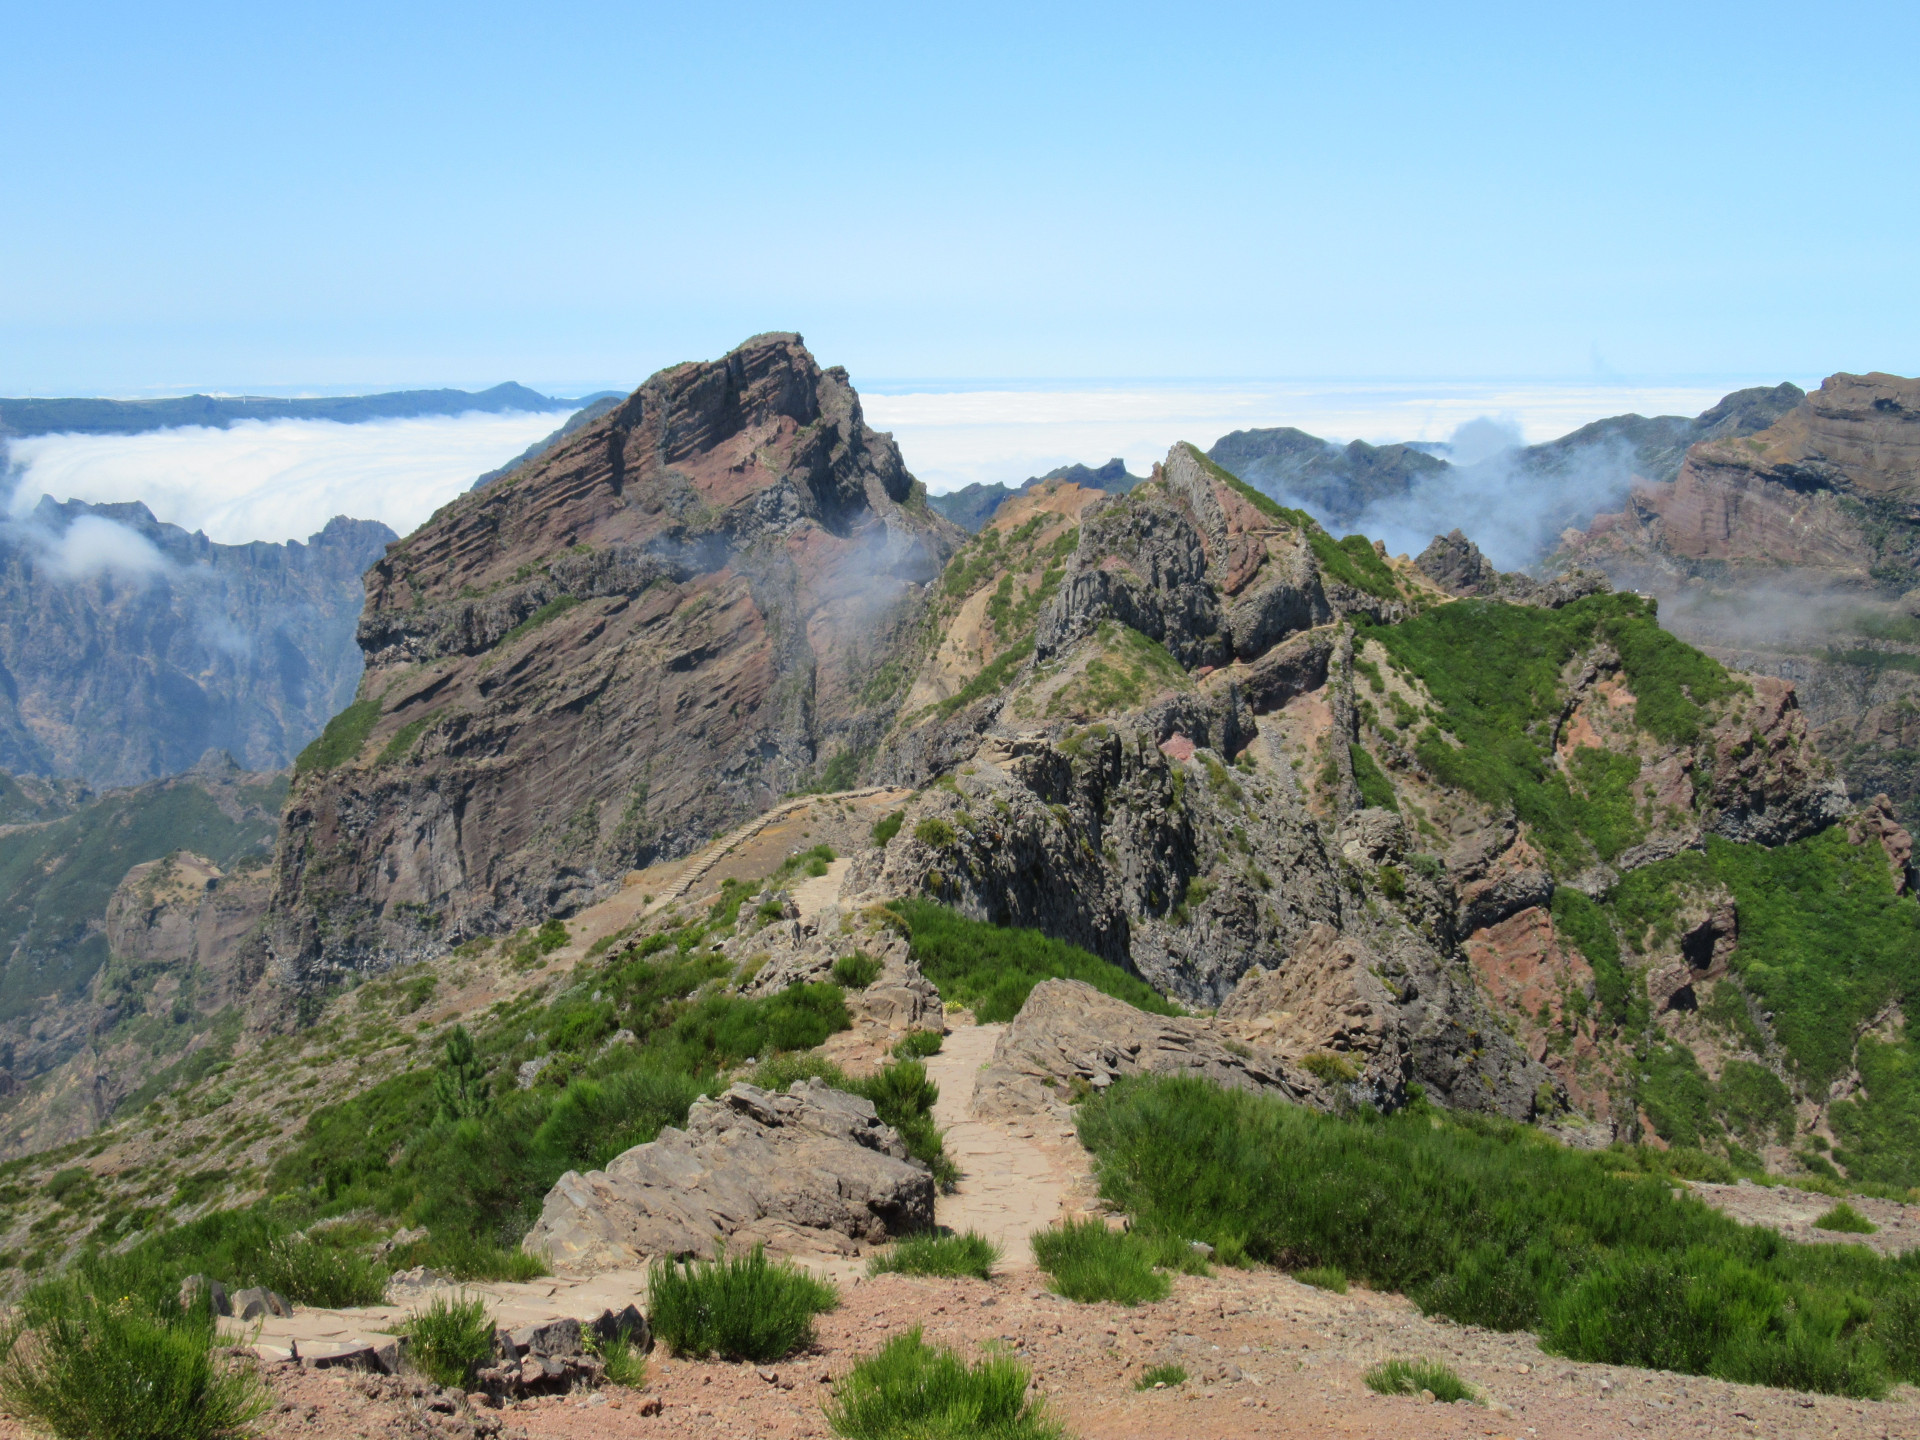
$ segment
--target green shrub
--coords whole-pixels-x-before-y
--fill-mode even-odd
[[[1303,1067],[1325,1084],[1350,1083],[1359,1078],[1359,1073],[1348,1058],[1330,1053],[1314,1053],[1306,1056],[1300,1062]]]
[[[605,1367],[605,1376],[610,1383],[634,1389],[642,1388],[647,1381],[647,1357],[631,1337],[623,1333],[602,1344],[600,1357]]]
[[[1632,1152],[1577,1153],[1510,1121],[1420,1111],[1337,1118],[1188,1079],[1128,1079],[1079,1106],[1080,1137],[1095,1157],[1103,1197],[1134,1215],[1138,1230],[1211,1240],[1242,1239],[1248,1254],[1289,1268],[1332,1266],[1376,1289],[1405,1292],[1425,1311],[1493,1329],[1538,1329],[1547,1348],[1579,1358],[1870,1396],[1884,1389],[1887,1365],[1867,1337],[1885,1316],[1887,1332],[1900,1328],[1907,1298],[1920,1292],[1920,1260],[1885,1260],[1859,1247],[1794,1244],[1765,1229],[1744,1227],[1690,1197],[1677,1198],[1663,1176],[1623,1177],[1616,1173]]]
[[[403,1323],[408,1342],[408,1361],[435,1383],[447,1387],[463,1387],[474,1369],[491,1357],[494,1345],[494,1327],[483,1300],[436,1296],[424,1311],[415,1312]]]
[[[897,834],[903,825],[905,817],[903,811],[893,811],[874,824],[872,832],[872,841],[875,847],[885,847]]]
[[[862,1079],[846,1081],[841,1087],[871,1100],[881,1120],[896,1129],[910,1154],[928,1164],[940,1189],[951,1192],[958,1180],[957,1168],[945,1153],[942,1134],[934,1125],[931,1113],[940,1093],[937,1084],[928,1079],[924,1064],[917,1060],[899,1060]]]
[[[944,1038],[941,1032],[933,1030],[916,1030],[910,1032],[894,1045],[892,1053],[899,1059],[923,1059],[939,1053],[943,1049]]]
[[[1655,604],[1629,593],[1585,597],[1556,611],[1471,599],[1434,607],[1400,624],[1380,626],[1361,620],[1361,632],[1425,684],[1440,718],[1415,741],[1416,756],[1430,773],[1494,806],[1511,804],[1558,872],[1567,873],[1630,843],[1636,823],[1627,789],[1635,766],[1630,756],[1584,759],[1575,763],[1572,783],[1552,757],[1550,717],[1556,717],[1564,699],[1561,671],[1576,653],[1599,641],[1610,641],[1622,656],[1624,676],[1636,697],[1637,724],[1671,744],[1691,744],[1708,720],[1708,711],[1740,687],[1718,663],[1660,630]]]
[[[833,981],[850,990],[863,990],[878,978],[882,969],[881,962],[859,950],[835,960],[830,973]]]
[[[904,1237],[887,1253],[874,1257],[869,1266],[869,1274],[895,1273],[943,1276],[974,1276],[981,1279],[989,1278],[993,1267],[1001,1257],[1001,1247],[974,1231],[962,1233],[925,1233]]]
[[[1828,1210],[1813,1222],[1815,1227],[1834,1232],[1854,1234],[1873,1234],[1879,1228],[1844,1200]]]
[[[1046,1413],[1042,1402],[1027,1400],[1028,1371],[1010,1356],[991,1354],[971,1366],[949,1349],[926,1346],[918,1327],[890,1339],[878,1352],[859,1361],[835,1388],[825,1415],[832,1430],[847,1440],[932,1440],[936,1437],[991,1437],[995,1440],[1055,1440],[1063,1431]]]
[[[330,1308],[382,1304],[389,1271],[356,1249],[339,1248],[308,1237],[287,1236],[273,1241],[248,1276],[251,1282],[279,1292],[294,1303]]]
[[[1348,1289],[1348,1280],[1344,1272],[1334,1267],[1312,1267],[1294,1272],[1293,1277],[1298,1282],[1333,1293],[1346,1294]]]
[[[1084,1303],[1109,1301],[1131,1306],[1165,1299],[1170,1291],[1169,1278],[1155,1269],[1156,1248],[1129,1231],[1112,1230],[1100,1218],[1068,1219],[1052,1229],[1035,1233],[1030,1240],[1036,1263],[1052,1277],[1051,1288],[1068,1299]]]
[[[602,1169],[622,1152],[653,1140],[666,1126],[684,1126],[690,1105],[703,1092],[699,1082],[686,1074],[633,1068],[598,1081],[585,1079],[572,1082],[556,1101],[533,1137],[534,1149],[565,1160],[567,1169]]]
[[[760,1245],[744,1258],[718,1255],[714,1261],[656,1262],[649,1276],[650,1316],[655,1333],[675,1354],[766,1362],[778,1360],[813,1343],[813,1315],[837,1308],[838,1291],[787,1263],[769,1264]]]
[[[1047,978],[1076,979],[1147,1012],[1171,1016],[1182,1012],[1138,978],[1084,950],[1027,929],[997,926],[966,919],[950,908],[920,899],[893,901],[889,907],[909,929],[913,957],[944,998],[968,1006],[982,1024],[1011,1020],[1024,1004],[1033,986]]]
[[[916,824],[913,834],[916,841],[934,848],[947,848],[956,843],[957,835],[953,827],[947,822],[937,817],[926,817]]]
[[[1189,1377],[1184,1367],[1177,1364],[1163,1364],[1146,1369],[1135,1385],[1135,1389],[1143,1391],[1162,1386],[1173,1388],[1185,1383]]]
[[[243,1434],[269,1407],[270,1397],[256,1375],[214,1355],[215,1330],[210,1310],[183,1313],[175,1298],[103,1291],[98,1296],[77,1276],[33,1289],[0,1336],[0,1399],[12,1413],[64,1440],[221,1440]]]
[[[364,746],[380,716],[380,701],[370,699],[356,702],[330,719],[319,736],[302,750],[296,758],[294,768],[296,775],[314,771],[331,770],[355,758]]]
[[[1354,777],[1364,806],[1398,812],[1399,808],[1395,791],[1390,781],[1369,752],[1358,744],[1351,744],[1349,748]]]
[[[1422,1360],[1392,1359],[1375,1365],[1366,1371],[1363,1378],[1368,1388],[1383,1395],[1416,1395],[1424,1391],[1432,1394],[1437,1401],[1449,1404],[1462,1399],[1477,1400],[1477,1395],[1452,1369],[1441,1363]]]

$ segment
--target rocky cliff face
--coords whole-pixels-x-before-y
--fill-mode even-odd
[[[819,368],[796,335],[763,335],[716,362],[672,367],[529,465],[444,509],[370,571],[359,639],[367,663],[358,703],[338,720],[294,790],[279,859],[272,944],[282,964],[298,975],[434,953],[469,935],[509,928],[584,904],[634,867],[680,853],[792,791],[853,770],[888,727],[905,682],[889,662],[961,532],[931,512],[889,437],[868,429],[844,370]]]
[[[45,500],[24,520],[0,522],[0,767],[19,774],[78,778],[95,787],[136,784],[189,769],[209,748],[227,750],[252,770],[285,766],[353,694],[361,662],[352,638],[361,602],[360,576],[395,536],[384,524],[338,518],[306,543],[221,545],[156,520],[143,504],[93,505]]]
[[[1758,433],[1714,438],[1695,445],[1671,481],[1637,486],[1622,511],[1599,516],[1584,533],[1572,534],[1553,562],[1598,566],[1617,582],[1660,597],[1668,627],[1731,665],[1793,681],[1824,748],[1843,765],[1857,800],[1887,790],[1908,820],[1920,818],[1920,777],[1907,719],[1920,695],[1920,601],[1913,597],[1920,578],[1920,381],[1878,374],[1837,374]]]

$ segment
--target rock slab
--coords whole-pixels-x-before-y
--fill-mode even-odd
[[[933,1225],[935,1184],[926,1166],[910,1158],[897,1133],[880,1121],[871,1102],[813,1081],[796,1082],[786,1095],[738,1082],[720,1096],[694,1102],[685,1130],[666,1128],[657,1139],[624,1152],[603,1171],[566,1173],[548,1194],[539,1220],[522,1246],[569,1270],[589,1272],[644,1264],[656,1258],[708,1257],[720,1242],[735,1247],[761,1242],[778,1252],[857,1253],[857,1246]]]

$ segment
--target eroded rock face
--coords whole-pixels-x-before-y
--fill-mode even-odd
[[[1296,1061],[1313,1054],[1335,1055],[1347,1059],[1371,1088],[1390,1098],[1397,1097],[1410,1077],[1409,1050],[1396,998],[1379,975],[1380,961],[1363,942],[1321,923],[1313,925],[1278,970],[1250,969],[1216,1013],[1218,1021],[1249,1039],[1265,1043]]]
[[[873,744],[899,698],[882,669],[961,532],[930,511],[889,437],[868,429],[844,371],[819,368],[796,335],[766,335],[716,362],[671,368],[534,461],[444,509],[370,571],[359,637],[369,668],[361,693],[377,711],[356,754],[295,784],[281,847],[271,942],[291,978],[433,954],[464,938],[567,912],[602,894],[629,869],[685,850],[807,784],[831,757]]]
[[[974,1091],[974,1113],[989,1118],[1065,1111],[1070,1100],[1087,1088],[1103,1090],[1117,1080],[1132,1075],[1196,1076],[1224,1086],[1298,1101],[1319,1100],[1319,1082],[1268,1047],[1228,1046],[1232,1038],[1206,1019],[1150,1015],[1078,981],[1048,980],[1035,986],[1024,1006],[997,1041],[991,1064],[979,1074]]]
[[[856,1247],[933,1225],[935,1183],[925,1166],[910,1158],[896,1133],[878,1119],[871,1102],[813,1081],[795,1083],[785,1096],[737,1082],[719,1097],[696,1100],[684,1130],[672,1129],[616,1158],[605,1171],[569,1172],[555,1185],[522,1248],[574,1272],[640,1266],[655,1258],[711,1257],[718,1241],[735,1250],[761,1242],[774,1252],[856,1253]]]

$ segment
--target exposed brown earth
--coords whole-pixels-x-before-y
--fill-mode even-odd
[[[363,1375],[271,1364],[264,1368],[277,1402],[263,1433],[310,1440],[522,1434],[540,1440],[633,1440],[664,1436],[793,1439],[830,1435],[822,1409],[836,1379],[892,1335],[919,1325],[926,1339],[977,1356],[990,1343],[1006,1347],[1031,1368],[1037,1392],[1079,1440],[1347,1436],[1402,1440],[1408,1435],[1543,1440],[1600,1435],[1842,1437],[1847,1440],[1920,1435],[1919,1392],[1902,1386],[1885,1402],[1858,1401],[1563,1360],[1543,1353],[1529,1335],[1496,1333],[1424,1318],[1403,1298],[1355,1289],[1345,1297],[1305,1286],[1276,1271],[1220,1271],[1213,1278],[1178,1277],[1168,1300],[1135,1308],[1074,1304],[1042,1290],[1033,1271],[1010,1271],[989,1282],[889,1276],[843,1283],[841,1308],[819,1319],[814,1349],[771,1366],[686,1361],[655,1351],[646,1385],[524,1401],[502,1411],[473,1406],[462,1397]],[[1425,1358],[1451,1365],[1488,1403],[1444,1405],[1371,1393],[1360,1380],[1366,1367],[1388,1358]],[[1133,1388],[1145,1369],[1162,1363],[1185,1367],[1188,1383],[1144,1392]],[[25,1435],[17,1420],[0,1420],[0,1437]]]

